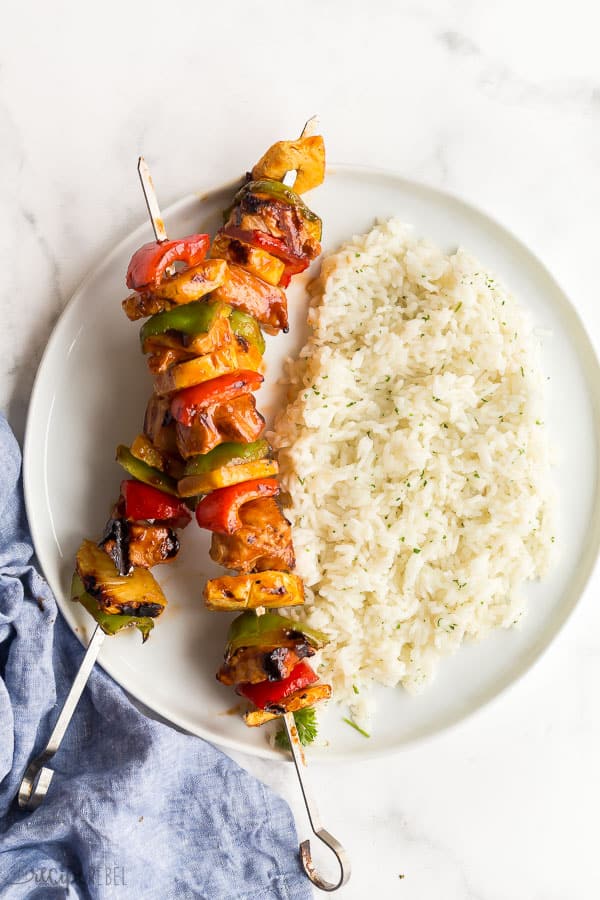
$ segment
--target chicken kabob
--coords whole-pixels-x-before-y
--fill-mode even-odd
[[[267,608],[292,606],[305,602],[301,579],[290,571],[295,563],[291,529],[278,503],[278,467],[268,442],[261,436],[266,422],[257,411],[253,394],[263,383],[262,360],[265,344],[261,328],[273,335],[288,328],[287,299],[283,288],[320,253],[321,222],[296,193],[275,178],[293,165],[305,190],[320,184],[324,176],[324,147],[322,137],[304,135],[296,142],[279,142],[264,155],[236,195],[206,258],[173,275],[165,275],[165,262],[182,256],[176,241],[161,239],[143,246],[131,259],[126,282],[135,292],[122,303],[126,314],[133,322],[146,317],[139,339],[154,381],[154,392],[147,406],[144,431],[129,448],[119,447],[118,458],[134,476],[163,487],[166,479],[172,489],[195,504],[198,525],[212,531],[211,558],[236,574],[209,581],[204,595],[211,610],[247,610],[231,626],[225,662],[216,677],[255,704],[245,717],[247,725],[259,725],[289,711],[299,713],[295,724],[305,743],[316,733],[313,704],[330,696],[329,685],[316,685],[317,676],[305,660],[324,644],[326,636],[274,613],[258,616]],[[131,559],[131,527],[128,523],[127,495],[140,489],[136,482],[127,482],[102,545],[119,565],[128,550]],[[142,160],[142,183],[155,230],[165,232],[149,174]],[[146,539],[158,549],[159,533]]]
[[[320,253],[321,221],[281,177],[306,191],[322,182],[324,175],[324,139],[309,134],[310,121],[298,141],[276,143],[247,175],[213,242],[209,259],[225,263],[220,284],[210,290],[187,270],[152,289],[144,272],[137,292],[122,303],[130,320],[152,315],[141,328],[140,339],[154,382],[154,394],[148,404],[143,436],[136,441],[159,466],[162,452],[186,460],[183,475],[177,480],[177,492],[194,504],[197,524],[212,532],[211,558],[236,574],[208,580],[204,595],[208,610],[245,611],[230,624],[225,660],[216,677],[254,705],[244,716],[247,725],[257,726],[281,716],[293,758],[313,831],[335,854],[341,867],[338,882],[329,882],[314,871],[309,840],[301,843],[301,859],[308,876],[318,887],[331,892],[347,882],[351,868],[342,845],[321,826],[301,775],[305,763],[300,737],[307,743],[315,734],[314,704],[331,696],[331,686],[322,684],[306,660],[326,643],[326,635],[267,609],[296,606],[305,602],[302,580],[290,571],[295,565],[291,528],[278,503],[277,465],[268,442],[261,437],[265,422],[256,409],[253,393],[262,385],[263,330],[271,334],[288,330],[287,301],[283,288]],[[148,172],[142,180],[148,207],[156,228],[163,224]],[[127,283],[136,288],[138,261],[142,270],[142,255],[131,262]],[[152,244],[137,253],[155,253]]]
[[[244,477],[264,480],[278,472],[276,462],[268,460],[269,444],[258,439],[265,426],[251,394],[262,382],[262,355],[265,345],[260,326],[272,334],[288,328],[287,299],[279,283],[289,283],[290,275],[305,268],[318,250],[318,242],[301,232],[301,217],[280,185],[264,181],[264,190],[279,191],[283,200],[276,212],[285,230],[305,239],[302,246],[293,244],[286,261],[221,234],[219,246],[206,259],[211,240],[207,234],[196,234],[169,242],[158,208],[150,176],[143,159],[138,167],[156,238],[134,253],[127,270],[126,285],[135,292],[122,303],[130,320],[148,317],[139,334],[156,389],[147,406],[143,430],[130,447],[118,446],[117,459],[130,477],[123,482],[100,543],[85,539],[78,550],[70,597],[82,605],[97,623],[77,676],[44,751],[27,768],[18,797],[21,806],[35,809],[47,792],[53,772],[43,765],[56,753],[105,637],[135,626],[145,642],[168,601],[149,568],[174,561],[180,548],[177,532],[191,522],[191,512],[180,495],[192,497],[226,481],[226,472],[219,482],[219,472],[237,463],[230,484]],[[319,166],[322,138],[296,150],[307,170],[306,183],[311,186],[309,165]],[[277,237],[265,233],[264,240],[277,244]],[[307,211],[313,229],[318,219]]]
[[[31,810],[40,805],[47,793],[54,773],[46,764],[58,750],[106,635],[113,636],[126,629],[138,628],[144,643],[168,603],[164,593],[149,569],[156,565],[175,561],[180,547],[177,531],[189,525],[192,517],[188,505],[178,496],[177,479],[183,472],[184,462],[175,451],[158,453],[141,434],[130,447],[120,446],[117,451],[117,459],[130,477],[122,481],[120,495],[113,507],[102,538],[98,543],[87,539],[82,542],[76,557],[76,567],[71,586],[71,599],[80,603],[97,623],[76,676],[45,748],[28,765],[19,787],[18,802],[20,807]],[[191,271],[202,264],[211,242],[208,234],[196,234],[175,242],[164,243],[159,229],[153,259],[145,258],[147,269],[153,268],[154,278],[174,278],[173,262],[177,260],[188,266]],[[208,262],[204,271],[206,275],[219,264]],[[137,253],[131,262],[135,261],[139,271],[140,259]]]
[[[314,704],[332,695],[330,685],[322,684],[306,659],[323,646],[327,635],[265,609],[296,606],[305,602],[302,580],[291,571],[295,565],[291,528],[278,502],[281,487],[276,478],[278,468],[267,441],[261,440],[249,445],[235,444],[190,459],[178,490],[184,496],[204,494],[196,508],[197,524],[212,532],[210,557],[228,570],[239,573],[209,580],[204,592],[208,610],[247,610],[230,625],[224,663],[217,674],[219,681],[250,701],[253,706],[244,716],[247,726],[257,726],[292,711],[301,743],[309,743],[317,733]],[[302,201],[298,189],[308,190],[323,182],[325,159],[323,137],[309,134],[306,128],[298,141],[279,142],[263,156],[236,195],[213,242],[211,257],[220,257],[254,277],[261,275],[281,290],[320,253],[321,221]],[[290,172],[296,191],[278,179]],[[279,743],[285,745],[285,734],[280,732]],[[282,328],[287,330],[287,313]]]

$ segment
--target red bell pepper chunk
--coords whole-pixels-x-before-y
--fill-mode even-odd
[[[293,276],[302,272],[308,267],[310,261],[305,259],[297,262],[286,263],[283,275],[280,277],[279,286],[287,288]]]
[[[172,528],[184,528],[191,520],[191,514],[184,502],[154,487],[135,480],[124,480],[121,484],[121,491],[125,504],[125,515],[128,520],[135,521],[151,519],[169,523]]]
[[[191,426],[199,411],[218,402],[226,402],[244,394],[257,390],[260,386],[264,379],[260,373],[250,370],[239,370],[182,390],[172,398],[170,407],[171,415],[184,426]]]
[[[156,241],[145,244],[136,251],[129,262],[126,278],[127,287],[133,290],[137,290],[159,284],[163,277],[166,269],[175,262],[180,261],[186,263],[188,267],[196,265],[204,259],[210,245],[209,234],[195,234],[177,240],[160,242]]]
[[[307,662],[302,659],[294,668],[288,677],[280,681],[264,681],[256,683],[241,683],[236,686],[236,692],[248,699],[258,707],[264,709],[268,706],[279,702],[291,694],[316,682],[318,677]]]
[[[239,511],[244,504],[253,500],[276,495],[280,488],[278,481],[274,478],[259,478],[250,480],[222,488],[216,489],[202,499],[196,508],[196,519],[199,526],[208,530],[220,533],[232,534],[242,528],[242,523],[239,516]]]

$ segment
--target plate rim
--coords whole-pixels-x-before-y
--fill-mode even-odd
[[[340,751],[318,747],[318,755],[310,754],[312,763],[356,762],[395,755],[442,736],[473,719],[518,685],[538,664],[561,634],[581,604],[591,581],[598,568],[600,556],[600,510],[593,516],[595,547],[587,546],[592,555],[575,600],[561,614],[548,640],[534,650],[520,669],[482,702],[460,713],[440,726],[405,739],[401,743],[371,749],[367,747],[356,752]],[[69,620],[62,607],[66,602],[62,590],[55,591],[46,574],[38,529],[32,514],[34,505],[32,481],[35,464],[33,425],[41,391],[42,373],[57,341],[60,328],[100,269],[121,251],[124,244],[149,227],[149,222],[145,221],[122,236],[86,273],[66,303],[54,325],[39,362],[28,404],[22,455],[23,488],[26,512],[36,560],[55,598],[60,615],[82,646],[87,646],[83,636]],[[580,313],[562,284],[548,266],[512,228],[477,204],[450,190],[404,175],[393,169],[358,164],[332,163],[327,165],[327,173],[334,176],[337,172],[362,177],[377,176],[399,182],[434,197],[440,196],[485,221],[500,232],[522,250],[559,292],[586,345],[587,355],[586,376],[590,366],[595,369],[600,384],[600,360]],[[243,741],[214,733],[210,728],[199,727],[184,715],[174,714],[165,708],[159,700],[150,703],[121,683],[110,661],[96,661],[127,695],[149,712],[161,717],[165,722],[222,748],[261,758],[284,762],[291,761],[265,743],[265,747],[249,745]],[[164,218],[172,217],[192,203],[201,203],[213,195],[235,188],[240,182],[239,176],[206,190],[195,190],[184,195],[163,210]],[[600,391],[594,390],[585,377],[595,415],[593,419],[598,449],[596,464],[596,494],[599,488],[600,468]]]

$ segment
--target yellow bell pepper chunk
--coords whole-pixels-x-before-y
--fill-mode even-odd
[[[251,462],[234,465],[226,465],[206,473],[195,475],[189,475],[179,480],[178,485],[178,494],[183,497],[189,497],[208,493],[216,489],[240,483],[248,480],[275,476],[279,471],[276,460],[262,459]]]

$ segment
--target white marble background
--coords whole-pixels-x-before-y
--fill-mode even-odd
[[[22,0],[3,4],[0,36],[0,262],[2,297],[0,333],[0,402],[21,437],[33,378],[52,326],[78,282],[116,241],[144,219],[134,161],[143,150],[156,174],[164,206],[193,189],[208,188],[243,170],[274,138],[295,133],[310,113],[320,113],[331,160],[387,167],[464,195],[513,228],[548,264],[574,300],[598,347],[600,328],[597,286],[600,190],[600,60],[597,4],[584,0],[556,3],[539,0],[464,0],[255,2],[78,2]],[[387,760],[312,770],[326,825],[346,843],[354,862],[354,876],[342,897],[420,900],[592,900],[600,895],[599,811],[600,807],[599,610],[597,576],[565,632],[524,682],[459,729]],[[245,766],[286,795],[296,810],[301,834],[307,829],[289,769],[239,756]]]

